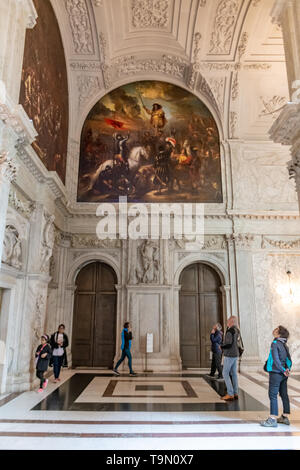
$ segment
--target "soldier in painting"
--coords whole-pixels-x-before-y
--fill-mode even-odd
[[[148,113],[147,114],[151,115],[150,122],[155,131],[155,135],[159,135],[159,130],[162,130],[165,126],[167,122],[167,120],[165,116],[165,112],[163,110],[161,105],[157,103],[153,103],[152,110],[149,110],[144,104],[143,106],[144,110]]]

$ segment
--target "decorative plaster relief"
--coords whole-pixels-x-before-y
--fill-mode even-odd
[[[86,0],[65,0],[65,7],[67,11],[69,16],[69,20],[73,39],[74,49],[76,53],[81,54],[94,54],[94,46],[92,36],[92,32],[91,27]]]
[[[170,0],[131,0],[131,22],[133,27],[138,29],[151,28],[166,28],[168,24],[169,20],[169,12]]]
[[[98,77],[96,76],[90,76],[82,75],[77,77],[78,90],[79,102],[79,106],[82,107],[85,103],[87,101],[101,89],[100,81]]]
[[[210,54],[229,54],[230,52],[233,35],[239,12],[241,3],[241,0],[219,0],[217,8],[216,15],[214,23],[214,29],[211,36],[210,45]]]
[[[0,153],[0,181],[2,177],[9,181],[10,182],[14,181],[16,178],[18,167],[18,166],[9,155],[8,152],[4,152]]]
[[[3,246],[2,262],[19,270],[22,269],[22,250],[21,239],[19,233],[15,227],[11,225],[7,225],[5,230]]]
[[[13,188],[10,188],[9,197],[9,205],[14,208],[17,212],[19,212],[23,215],[28,219],[30,218],[35,206],[33,202],[21,200],[18,196],[16,192]]]

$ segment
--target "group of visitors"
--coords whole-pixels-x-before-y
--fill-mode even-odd
[[[60,382],[60,376],[61,368],[68,366],[66,349],[69,343],[68,337],[65,333],[65,324],[60,324],[57,331],[49,337],[46,333],[41,336],[41,343],[38,347],[35,354],[36,368],[36,374],[40,381],[40,387],[37,392],[41,392],[48,386],[48,379],[44,378],[44,374],[47,370],[49,366],[53,366],[54,376],[54,383]]]
[[[290,406],[287,388],[287,382],[292,364],[291,358],[287,344],[289,333],[287,329],[281,325],[273,330],[273,339],[268,359],[264,366],[264,370],[269,373],[269,384],[270,416],[259,424],[265,427],[276,427],[278,423],[289,425]],[[244,351],[243,343],[236,316],[231,316],[228,320],[224,340],[221,323],[217,323],[213,327],[210,335],[212,356],[211,369],[209,377],[213,378],[217,370],[218,372],[217,380],[224,380],[226,385],[227,393],[220,398],[227,402],[238,400],[238,361]],[[40,387],[38,391],[41,392],[47,387],[48,381],[43,375],[48,368],[49,363],[53,365],[54,373],[54,382],[58,383],[62,365],[67,367],[67,358],[66,349],[68,345],[68,338],[65,332],[65,326],[61,324],[56,332],[52,334],[51,338],[45,334],[41,336],[41,342],[36,351],[36,362],[37,376],[40,380]],[[131,343],[133,338],[129,322],[125,322],[121,335],[122,341],[121,345],[122,355],[113,369],[114,374],[119,376],[118,368],[127,356],[130,376],[137,376],[132,367]],[[283,405],[283,413],[278,419],[278,394],[280,395]]]
[[[287,344],[289,333],[287,329],[281,325],[273,330],[273,338],[270,351],[269,356],[264,366],[264,370],[269,373],[269,388],[270,410],[270,416],[259,424],[265,427],[277,427],[278,423],[289,425],[290,423],[287,415],[290,415],[290,406],[287,388],[287,382],[290,372],[292,364],[291,358]],[[210,335],[212,356],[211,369],[209,377],[213,378],[217,369],[218,375],[217,380],[224,380],[226,385],[227,393],[221,398],[225,401],[233,401],[238,399],[238,361],[243,353],[244,349],[243,343],[237,321],[237,317],[231,316],[227,322],[227,327],[224,342],[223,337],[222,326],[218,323],[214,325]],[[278,394],[280,395],[283,405],[283,413],[278,419]],[[223,363],[222,369],[222,356],[224,356]]]

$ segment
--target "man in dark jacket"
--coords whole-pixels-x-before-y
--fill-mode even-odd
[[[224,343],[221,347],[223,351],[224,356],[223,371],[223,375],[227,390],[227,394],[221,398],[226,401],[233,401],[234,399],[238,399],[238,385],[237,366],[239,354],[238,340],[240,336],[240,332],[237,326],[237,317],[231,316],[228,320]]]
[[[122,331],[121,336],[122,342],[121,347],[122,353],[121,357],[113,370],[114,373],[119,376],[120,374],[117,370],[120,364],[124,361],[127,356],[128,358],[128,364],[130,371],[130,376],[134,376],[138,375],[132,370],[132,358],[130,350],[131,348],[131,342],[133,338],[132,335],[129,322],[124,323],[124,328]]]
[[[266,363],[265,369],[269,374],[269,387],[270,409],[270,416],[266,420],[261,422],[260,424],[265,427],[277,427],[277,423],[289,425],[290,423],[287,415],[290,414],[290,406],[287,388],[287,382],[292,363],[288,347],[286,345],[289,334],[287,329],[280,325],[273,332],[274,339],[272,343],[268,359]],[[281,417],[277,419],[278,413],[278,400],[277,402],[278,392],[281,397],[283,405],[283,413]]]
[[[222,359],[222,351],[221,346],[223,339],[222,327],[220,323],[217,323],[217,324],[213,326],[210,337],[211,345],[212,357],[211,370],[209,375],[210,377],[214,377],[216,370],[218,370],[218,379],[222,379],[222,367],[221,363]]]

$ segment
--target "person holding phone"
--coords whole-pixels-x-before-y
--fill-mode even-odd
[[[127,356],[128,360],[128,364],[130,372],[130,376],[134,376],[138,375],[132,370],[132,360],[131,351],[130,353],[132,339],[133,339],[131,330],[129,322],[125,322],[124,327],[121,334],[121,339],[122,341],[121,346],[122,354],[113,371],[118,377],[120,374],[117,369],[120,365],[125,359]]]

